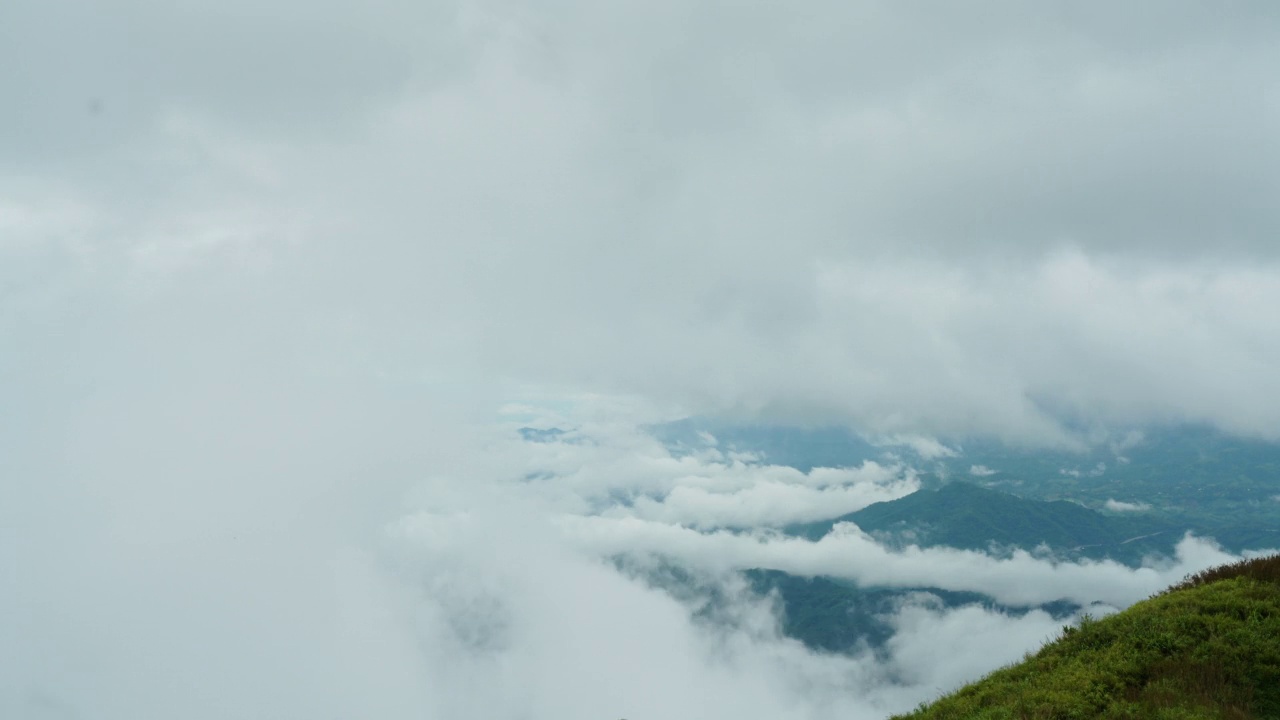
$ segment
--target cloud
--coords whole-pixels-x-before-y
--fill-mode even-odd
[[[901,497],[919,487],[911,473],[867,463],[856,469],[816,468],[807,475],[791,468],[735,462],[727,464],[717,448],[677,458],[638,428],[615,425],[595,430],[576,429],[573,441],[521,443],[517,452],[533,461],[517,465],[523,473],[533,468],[538,479],[521,489],[561,510],[555,522],[573,544],[602,558],[649,554],[714,573],[765,567],[805,576],[822,575],[848,579],[862,584],[907,587],[927,586],[984,593],[1007,605],[1035,605],[1065,599],[1086,606],[1098,602],[1121,607],[1141,599],[1203,567],[1232,559],[1211,541],[1187,535],[1177,546],[1176,556],[1135,570],[1110,561],[1064,562],[1018,550],[1005,557],[948,548],[887,548],[847,521],[816,542],[781,535],[767,528],[808,520],[831,518],[883,498]]]
[[[1133,503],[1108,499],[1104,505],[1105,509],[1116,512],[1142,512],[1150,510],[1151,506],[1146,503]]]
[[[889,657],[817,655],[778,635],[776,616],[752,597],[731,594],[736,622],[727,628],[697,624],[692,607],[619,571],[609,560],[619,554],[652,552],[728,584],[736,567],[776,567],[804,574],[820,572],[872,583],[986,589],[1003,601],[1033,603],[1052,596],[1125,603],[1224,555],[1197,541],[1184,541],[1177,566],[1136,571],[1108,564],[1064,565],[1023,555],[1001,560],[974,553],[887,550],[849,527],[817,544],[681,527],[708,518],[779,522],[814,512],[812,501],[839,490],[852,506],[911,491],[914,480],[906,470],[868,463],[855,468],[798,470],[731,460],[716,449],[677,458],[625,418],[645,419],[645,407],[591,395],[564,401],[550,414],[561,422],[583,417],[550,442],[523,440],[505,420],[496,427],[471,417],[438,389],[327,373],[298,376],[226,339],[255,331],[252,320],[217,332],[184,332],[162,313],[111,326],[93,367],[26,369],[64,434],[28,422],[26,431],[47,445],[16,446],[5,456],[16,473],[44,469],[44,484],[11,488],[5,531],[41,549],[38,563],[12,557],[18,591],[2,599],[4,616],[26,618],[14,637],[23,665],[3,665],[5,709],[35,718],[53,706],[110,718],[144,714],[219,717],[270,709],[285,717],[344,710],[393,718],[425,715],[567,717],[680,713],[695,706],[707,717],[884,717],[1015,656],[1018,644],[1043,640],[1051,624],[1038,614],[1014,617],[976,610],[902,609]],[[957,656],[954,663],[919,661],[925,635],[968,625],[1001,638],[990,654]],[[137,346],[160,368],[143,376],[119,371]],[[90,402],[58,389],[88,376],[98,389]],[[546,413],[527,403],[507,411],[535,421]],[[190,698],[208,693],[224,699],[195,706]],[[112,661],[86,670],[86,657]],[[430,424],[418,412],[432,406]]]
[[[425,566],[438,574],[425,579],[433,618],[418,631],[430,634],[429,661],[444,685],[475,690],[447,695],[438,710],[445,714],[529,715],[535,717],[589,717],[609,714],[681,713],[694,706],[711,717],[877,717],[913,706],[920,699],[999,666],[1053,636],[1064,623],[1038,611],[1014,617],[974,606],[945,610],[930,596],[908,599],[891,618],[897,632],[882,659],[868,653],[848,656],[812,653],[777,635],[777,621],[769,605],[740,594],[741,583],[710,580],[735,600],[730,625],[691,625],[688,609],[669,596],[565,549],[544,533],[530,527],[526,512],[504,518],[499,512],[490,518],[422,516],[407,519],[394,533],[406,539],[403,549],[406,570],[420,577]],[[523,545],[515,553],[500,538],[518,525]],[[926,654],[930,638],[955,652]]]
[[[447,574],[428,578],[426,604],[436,610],[435,624],[420,628],[434,673],[454,691],[441,696],[437,712],[452,716],[588,717],[679,714],[694,706],[711,717],[809,717],[815,706],[866,718],[879,711],[858,690],[870,690],[876,666],[865,661],[812,655],[777,637],[771,613],[742,616],[745,631],[726,634],[693,625],[688,610],[669,596],[623,576],[613,568],[565,550],[559,543],[541,544],[527,522],[519,535],[521,546],[516,552],[505,541],[511,526],[499,518],[468,517],[467,540],[439,532],[439,518],[417,517],[402,528],[417,555],[411,555],[411,570],[448,567]],[[813,698],[801,702],[806,684]]]
[[[816,490],[784,482],[759,483],[749,488],[731,492],[713,492],[687,482],[675,488],[660,501],[644,497],[637,498],[628,515],[701,528],[732,527],[736,528],[774,526],[803,522],[811,522],[853,512],[873,503],[896,499],[919,488],[914,479],[898,479],[896,484],[888,488],[865,481],[857,485]],[[878,475],[881,469],[873,464],[869,471]]]
[[[996,471],[984,465],[972,465],[969,470],[969,474],[978,477],[987,477],[996,474]]]
[[[1117,606],[1129,605],[1200,569],[1234,559],[1211,542],[1188,536],[1178,544],[1175,557],[1158,565],[1134,569],[1109,561],[1059,562],[1019,550],[1004,559],[975,551],[910,547],[900,551],[888,549],[846,522],[838,525],[835,531],[816,542],[765,535],[737,534],[722,531],[709,534],[632,519],[565,518],[565,530],[583,547],[596,548],[603,554],[651,553],[693,566],[723,571],[735,569],[768,568],[804,576],[820,575],[848,579],[864,585],[911,588],[923,586],[982,593],[1010,606],[1030,606],[1061,600],[1086,605],[1099,602]]]
[[[555,466],[535,461],[540,479],[526,489],[564,509],[555,522],[576,546],[605,558],[650,554],[714,573],[767,567],[805,576],[821,575],[847,579],[861,584],[906,587],[930,586],[950,590],[980,592],[1011,606],[1035,605],[1066,599],[1083,606],[1101,602],[1115,607],[1129,605],[1204,567],[1233,559],[1210,540],[1187,536],[1177,546],[1175,556],[1135,570],[1110,561],[1064,562],[1018,550],[1005,557],[948,548],[888,549],[850,523],[839,523],[833,532],[814,542],[762,529],[794,522],[831,518],[875,501],[872,497],[900,497],[918,488],[912,474],[871,463],[844,470],[816,468],[808,474],[786,467],[726,462],[718,450],[709,447],[702,454],[675,457],[637,428],[614,425],[596,432],[580,429],[574,432],[589,442],[524,443],[520,450],[532,458],[555,458]],[[575,496],[597,498],[591,503],[565,502],[554,489],[571,488]],[[833,498],[848,498],[844,507]]]
[[[1059,474],[1061,475],[1075,478],[1086,477],[1099,477],[1106,472],[1106,464],[1101,462],[1093,468],[1086,471],[1082,471],[1077,468],[1059,468]]]
[[[1280,423],[1280,280],[1273,94],[1277,48],[1271,6],[1205,10],[1148,3],[1101,9],[994,5],[987,14],[940,6],[921,14],[891,2],[812,3],[802,8],[691,3],[562,3],[532,11],[499,2],[280,3],[118,3],[7,1],[0,13],[0,96],[16,99],[0,127],[0,567],[13,589],[0,595],[7,654],[0,658],[0,716],[237,717],[609,716],[876,717],[921,699],[924,686],[886,687],[887,667],[865,658],[818,657],[767,631],[769,613],[735,634],[705,631],[680,603],[617,572],[603,558],[648,551],[715,572],[758,565],[894,585],[984,586],[1012,604],[1056,596],[1127,603],[1226,555],[1192,538],[1168,564],[1140,569],[936,551],[889,552],[849,527],[816,544],[726,529],[806,520],[911,491],[911,467],[875,464],[799,473],[712,446],[675,458],[636,426],[696,413],[848,427],[869,437],[901,437],[939,458],[970,436],[1073,447],[1147,423],[1197,422],[1272,440]],[[512,426],[532,407],[550,429],[564,419],[576,442],[520,443]],[[919,656],[909,635],[935,621],[903,612],[903,663]],[[940,667],[913,676],[922,684],[959,677]],[[995,619],[1031,639],[1033,620]]]
[[[671,491],[645,511],[629,507],[630,490],[693,487],[746,505],[762,487],[861,488],[865,494],[909,492],[910,475],[877,465],[809,472],[728,461],[713,448],[704,456],[673,457],[632,424],[590,420],[626,416],[627,403],[589,396],[560,406],[588,419],[552,442],[522,440],[508,425],[470,427],[440,392],[360,383],[337,389],[332,374],[307,380],[283,376],[269,364],[239,362],[216,335],[189,347],[148,346],[168,374],[101,378],[92,404],[67,396],[59,413],[76,418],[55,473],[12,500],[6,530],[42,549],[40,561],[14,564],[19,590],[1,600],[6,617],[27,618],[14,637],[24,664],[3,666],[5,709],[33,718],[52,706],[110,718],[181,712],[196,718],[256,712],[265,706],[286,717],[340,709],[383,716],[597,717],[603,714],[677,714],[696,706],[708,717],[882,717],[1005,662],[1046,637],[1053,624],[1038,614],[1011,617],[973,608],[950,611],[907,603],[893,621],[899,629],[887,657],[817,655],[778,635],[776,616],[731,581],[736,567],[778,567],[800,573],[822,572],[876,583],[985,589],[1006,602],[1035,602],[1052,595],[1128,602],[1171,578],[1225,556],[1196,541],[1185,541],[1177,566],[1136,571],[1107,564],[1072,566],[1024,556],[1000,560],[974,553],[890,552],[849,528],[816,544],[680,527],[700,512]],[[693,607],[622,572],[608,560],[622,553],[656,553],[724,585],[736,620],[728,626],[698,624]],[[992,652],[927,663],[919,659],[926,636],[953,637],[966,624],[992,636]],[[40,467],[51,454],[37,445],[5,456],[19,469]],[[425,426],[415,410],[421,401],[434,407],[436,422]],[[223,700],[194,706],[191,697],[216,690]],[[106,666],[85,669],[83,658],[111,658]],[[524,479],[532,467],[549,471],[539,480]]]
[[[632,427],[614,425],[609,427],[589,426],[566,431],[551,441],[531,444],[523,452],[528,459],[521,472],[533,479],[530,490],[561,502],[577,512],[588,508],[613,517],[634,517],[701,529],[771,527],[822,520],[853,512],[873,503],[895,499],[920,489],[914,470],[902,464],[888,466],[869,461],[855,467],[838,468],[816,467],[805,473],[791,467],[761,463],[754,455],[724,451],[710,445],[693,454],[677,456],[654,438]]]
[[[1010,617],[973,604],[946,612],[922,604],[905,606],[894,619],[896,633],[888,644],[893,664],[903,680],[911,684],[932,685],[940,690],[939,695],[970,681],[972,668],[979,667],[991,670],[1019,661],[1027,653],[1052,640],[1059,634],[1064,623],[1041,611],[1033,611],[1017,617]]]
[[[888,437],[874,439],[874,444],[885,446],[903,446],[908,448],[925,461],[958,456],[958,452],[933,438],[916,435],[895,435]]]
[[[1273,113],[1257,89],[1276,50],[1263,9],[1208,15],[1192,10],[1124,15],[1002,8],[995,23],[956,13],[946,24],[966,31],[941,40],[916,18],[888,5],[814,3],[806,13],[656,3],[601,9],[577,2],[531,13],[500,4],[389,3],[360,14],[335,5],[267,18],[243,3],[159,8],[133,1],[109,17],[87,5],[69,21],[35,2],[15,4],[0,67],[44,69],[0,76],[5,96],[41,98],[6,118],[14,165],[0,177],[13,217],[51,217],[70,205],[77,219],[54,231],[26,223],[12,244],[40,243],[42,284],[66,280],[71,265],[101,282],[187,283],[220,271],[226,283],[270,282],[283,302],[308,309],[316,342],[441,377],[505,378],[578,390],[641,395],[694,412],[848,424],[873,435],[932,437],[995,435],[1019,441],[1071,445],[1080,423],[1125,428],[1150,422],[1202,421],[1236,433],[1274,437],[1276,410],[1276,318],[1260,310],[1280,300],[1274,233],[1278,216],[1265,194],[1277,171],[1266,149]]]

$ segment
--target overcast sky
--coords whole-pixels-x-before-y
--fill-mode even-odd
[[[688,414],[844,426],[869,435],[1067,446],[1154,423],[1202,422],[1232,433],[1280,440],[1280,7],[1270,2],[734,2],[549,0],[545,2],[4,0],[0,13],[0,566],[16,592],[0,592],[0,711],[16,717],[273,717],[354,717],[646,717],[608,702],[613,686],[570,700],[575,675],[599,669],[608,645],[585,644],[553,678],[539,633],[564,632],[563,602],[587,586],[618,600],[599,625],[649,617],[662,644],[645,658],[695,678],[647,717],[868,716],[959,678],[953,667],[922,670],[897,697],[881,681],[906,670],[811,657],[773,636],[740,634],[732,652],[701,635],[678,604],[598,563],[613,541],[696,560],[724,539],[692,530],[812,517],[823,507],[851,508],[911,491],[912,468],[874,465],[806,476],[783,469],[676,469],[636,426]],[[564,585],[506,621],[516,632],[508,665],[456,666],[425,649],[450,615],[439,584],[536,592],[543,571]],[[540,450],[509,442],[509,402],[556,409],[620,442],[594,456],[562,455],[547,493],[509,487]],[[528,546],[529,565],[440,536],[423,557],[412,518],[444,509],[477,519],[457,532]],[[1108,603],[1132,602],[1178,570],[1221,557],[1191,540],[1181,558],[1147,576],[1091,566]],[[739,562],[810,563],[827,551],[883,561],[883,549],[853,533],[841,548],[732,545]],[[927,657],[911,639],[979,623],[925,608],[903,611],[900,658]],[[991,583],[1054,567],[966,558]],[[615,489],[659,492],[651,502],[598,512]],[[993,638],[1052,632],[1053,620],[1028,616],[1016,633],[993,619]],[[939,555],[901,565],[902,578],[956,561]],[[501,697],[475,706],[457,672]],[[619,668],[615,696],[648,702]],[[738,704],[687,710],[746,688]],[[508,505],[535,507],[525,528]],[[795,688],[823,686],[812,705]]]

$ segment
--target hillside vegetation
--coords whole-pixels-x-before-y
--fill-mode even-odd
[[[1208,570],[1114,616],[1066,627],[1061,637],[1017,663],[899,719],[931,720],[987,719],[992,720],[1059,720],[1093,718],[1189,720],[1203,718],[1239,720],[1280,718],[1280,559],[1280,554]]]

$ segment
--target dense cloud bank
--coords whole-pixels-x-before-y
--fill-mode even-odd
[[[864,583],[981,591],[1010,606],[1066,598],[1098,612],[1127,604],[1192,571],[1233,558],[1196,539],[1184,540],[1175,559],[1137,570],[1109,563],[1071,564],[1021,553],[1006,558],[946,549],[891,551],[847,524],[817,543],[731,526],[745,514],[764,527],[817,515],[810,493],[849,502],[836,511],[909,492],[916,486],[907,466],[794,471],[707,447],[698,455],[674,455],[636,426],[586,423],[549,441],[522,440],[510,419],[477,429],[419,427],[400,438],[359,437],[361,425],[399,420],[392,407],[333,397],[315,385],[276,411],[311,411],[311,419],[289,432],[261,417],[264,396],[221,397],[213,425],[173,427],[143,417],[145,396],[132,405],[131,429],[146,430],[150,451],[105,426],[116,415],[83,420],[104,441],[68,454],[67,473],[25,487],[23,508],[52,507],[64,497],[61,514],[14,516],[9,526],[32,552],[14,557],[18,591],[2,601],[17,656],[3,667],[5,710],[27,717],[168,715],[203,717],[377,712],[380,716],[519,717],[679,716],[695,710],[703,717],[882,717],[1012,660],[1054,636],[1063,623],[1038,610],[1013,616],[975,606],[947,610],[929,595],[908,596],[890,619],[896,633],[881,653],[818,654],[779,634],[779,606],[750,592],[736,570],[757,567],[849,578]],[[679,569],[692,583],[671,595],[632,570],[655,563]],[[403,464],[437,470],[404,497],[386,491]],[[380,450],[378,463],[344,463],[352,437]],[[229,419],[255,425],[254,433],[219,433]],[[722,604],[710,620],[698,617],[711,592]],[[587,418],[599,412],[601,397],[579,403]],[[608,417],[626,416],[626,404],[605,403]],[[683,521],[696,508],[708,529]],[[218,473],[200,471],[200,457],[217,464]],[[316,412],[315,399],[326,398],[331,415]],[[211,692],[218,702],[195,702]]]
[[[781,538],[767,529],[910,493],[916,471],[902,459],[803,473],[713,444],[676,457],[639,428],[689,414],[833,425],[945,455],[953,440],[976,436],[1070,448],[1133,425],[1189,421],[1274,440],[1280,417],[1280,262],[1276,126],[1280,20],[1272,3],[984,4],[912,8],[889,2],[787,4],[425,2],[307,3],[6,0],[0,13],[0,311],[0,715],[27,718],[596,717],[878,717],[1018,655],[1056,630],[1052,618],[908,604],[892,619],[899,631],[885,657],[816,655],[779,636],[769,603],[734,591],[734,571],[751,565],[879,582],[985,589],[1015,605],[1059,596],[1120,606],[1224,555],[1203,540],[1185,539],[1176,558],[1141,569],[937,550],[888,551],[850,526],[816,544]],[[691,606],[617,570],[618,554],[676,561],[738,599],[728,626],[695,623]],[[573,432],[543,444],[520,440],[517,425]],[[927,637],[957,650],[929,656]]]
[[[639,393],[690,409],[778,419],[847,422],[873,434],[993,434],[1028,442],[1071,443],[1071,428],[1189,420],[1271,438],[1280,424],[1276,364],[1280,296],[1275,125],[1280,17],[1262,2],[1217,9],[1151,4],[1024,7],[1004,2],[923,12],[874,1],[765,8],[707,3],[556,4],[534,11],[499,2],[402,4],[391,0],[370,8],[331,3],[263,13],[247,3],[193,3],[162,9],[144,1],[56,14],[41,2],[6,3],[0,92],[23,101],[0,122],[0,223],[8,316],[30,317],[55,296],[78,305],[104,302],[84,282],[118,286],[168,305],[175,286],[243,297],[219,317],[249,315],[320,365],[347,362],[457,382],[505,377],[595,391]]]

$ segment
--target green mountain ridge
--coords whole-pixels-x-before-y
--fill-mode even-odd
[[[1033,500],[963,482],[952,482],[937,489],[924,489],[899,499],[878,503],[828,521],[794,526],[789,531],[815,540],[826,534],[838,522],[850,522],[892,546],[918,545],[924,547],[945,546],[965,549],[986,550],[995,547],[1034,549],[1042,545],[1065,557],[1108,558],[1135,565],[1150,553],[1168,554],[1189,527],[1146,514],[1122,515],[1105,514],[1066,500]]]
[[[994,547],[1032,550],[1044,544],[1062,559],[1108,558],[1136,566],[1148,554],[1170,555],[1186,527],[1143,515],[1109,515],[1063,500],[1050,501],[1027,499],[964,482],[954,482],[937,489],[925,489],[895,500],[878,503],[834,519],[787,528],[789,532],[815,540],[828,533],[837,522],[851,522],[892,546],[944,546],[986,551]],[[866,587],[839,578],[794,576],[777,570],[757,569],[745,573],[753,589],[760,594],[775,593],[781,602],[783,632],[815,649],[832,652],[850,652],[864,646],[877,650],[894,634],[889,619],[902,596],[919,592],[932,594],[947,609],[976,604],[1014,616],[1038,608],[1060,618],[1074,614],[1080,607],[1067,601],[1047,603],[1034,608],[1005,606],[980,593],[950,591],[934,587]]]
[[[1175,720],[1244,720],[1280,718],[1280,554],[1208,570],[1124,611],[1100,620],[1084,619],[1079,625],[1064,627],[1062,636],[1018,662],[896,720],[1083,720],[1087,718]]]

